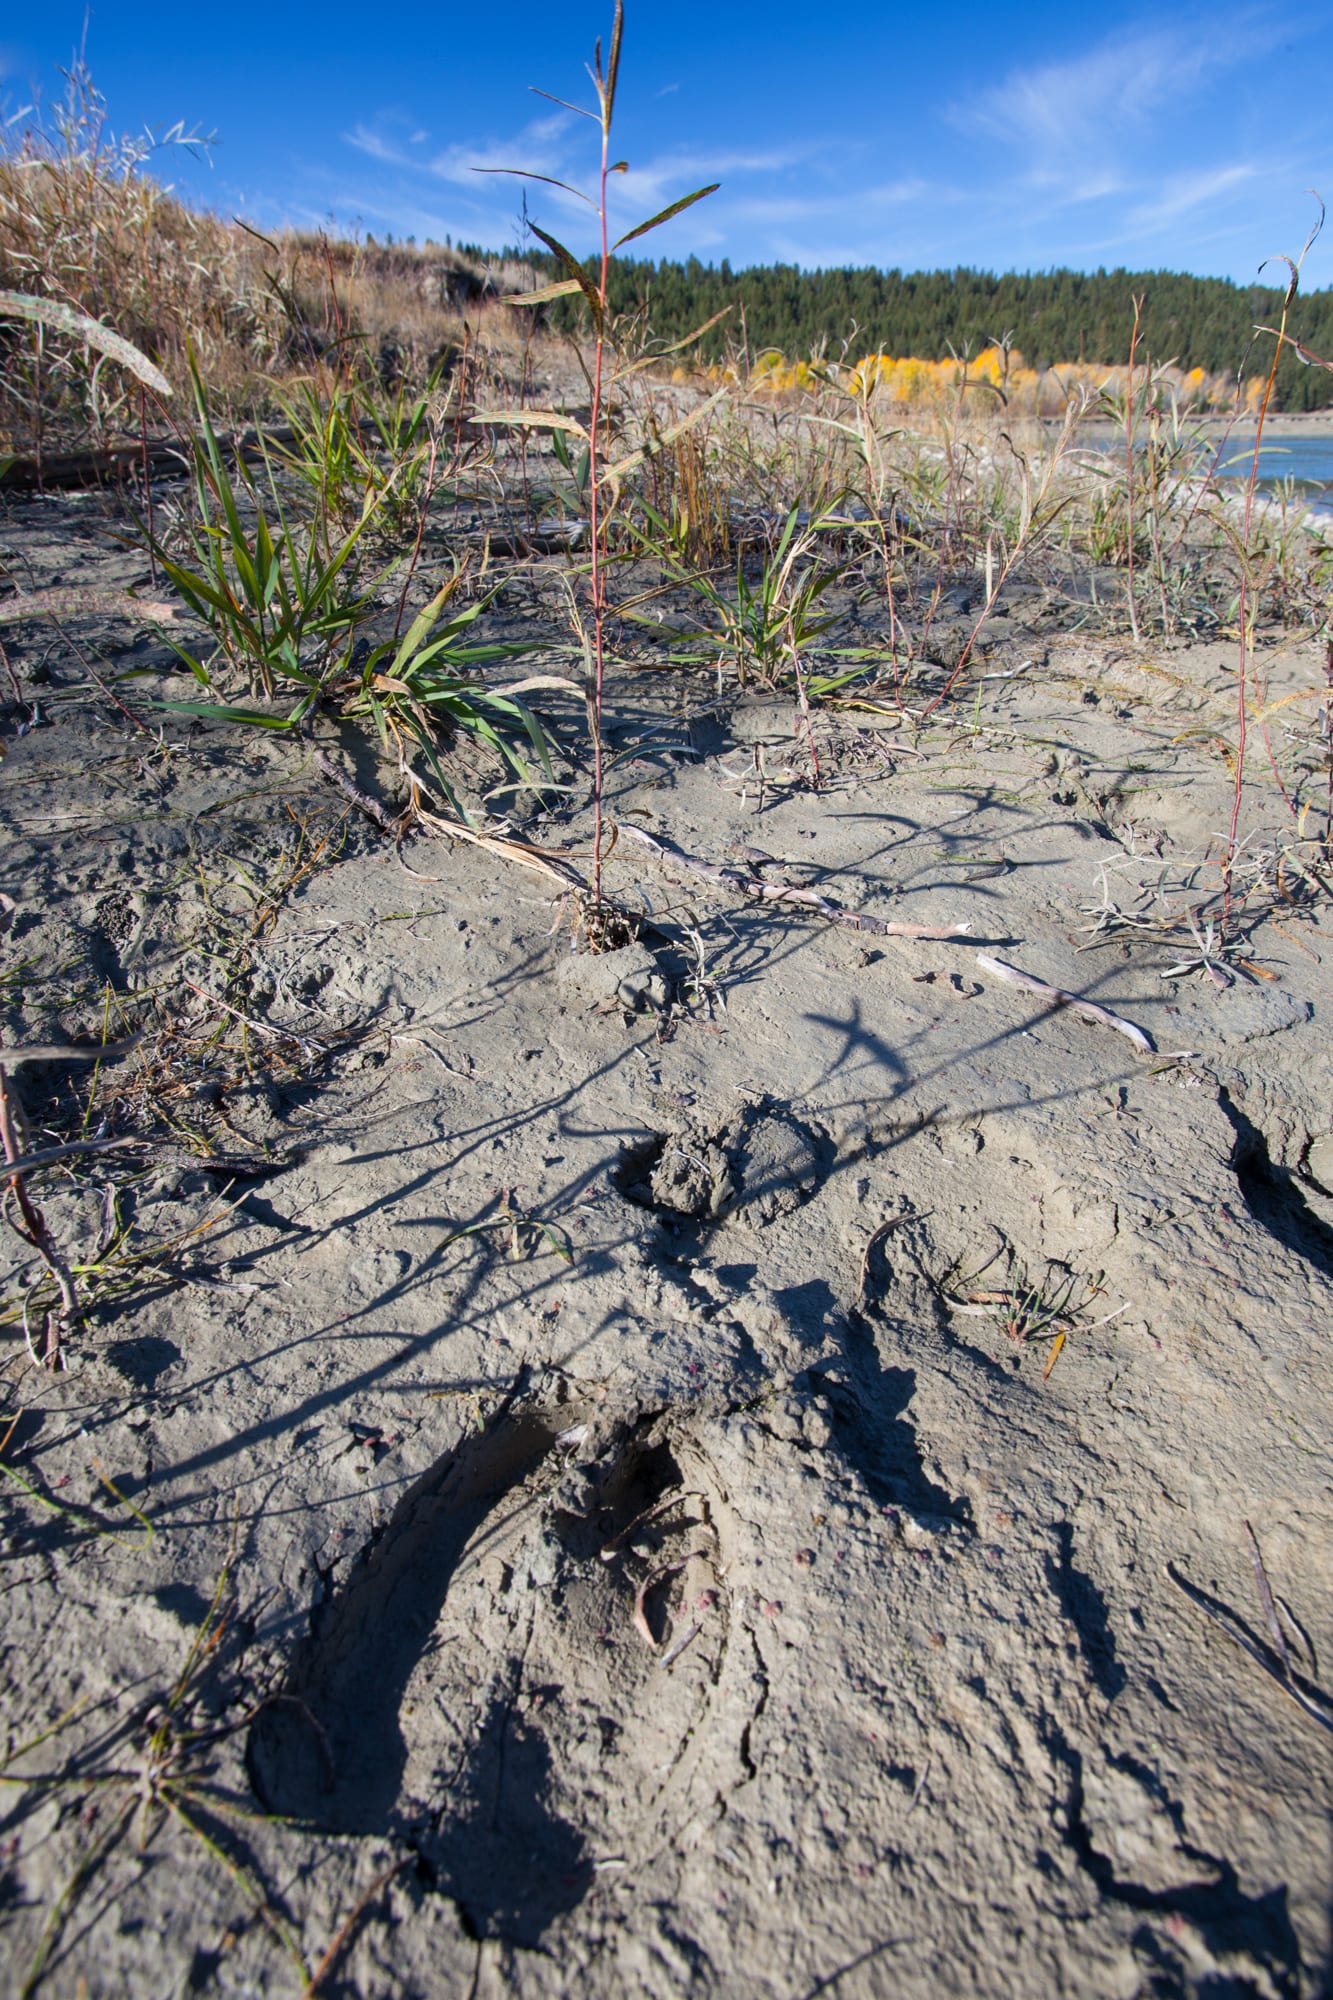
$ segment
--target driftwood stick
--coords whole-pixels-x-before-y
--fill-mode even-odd
[[[316,746],[312,753],[312,760],[321,774],[339,789],[348,800],[387,834],[395,834],[399,828],[399,819],[390,813],[379,801],[356,785],[354,781],[336,762],[322,746]]]
[[[862,912],[852,911],[813,890],[779,879],[770,879],[733,867],[706,861],[687,854],[673,843],[657,838],[631,823],[620,822],[617,832],[638,842],[663,866],[693,874],[711,885],[762,904],[791,906],[809,911],[843,927],[876,935],[948,941],[968,933],[968,924],[937,927],[886,920]]]
[[[136,598],[127,592],[90,591],[73,588],[51,588],[10,595],[0,600],[0,625],[7,626],[23,623],[35,618],[122,617],[134,622],[161,625],[175,623],[178,607],[153,600]]]
[[[1005,962],[984,954],[978,954],[976,962],[979,968],[992,977],[1041,999],[1052,1009],[1067,1009],[1089,1022],[1111,1028],[1125,1037],[1143,1054],[1154,1054],[1154,1043],[1144,1031],[1126,1019],[1097,1004],[1049,984]]]
[[[127,1137],[77,1141],[52,1146],[21,1154],[14,1158],[6,1160],[6,1170],[11,1176],[24,1175],[38,1168],[77,1156],[92,1155],[144,1145],[145,1141],[136,1137]]]
[[[144,1040],[143,1032],[139,1032],[115,1042],[80,1045],[54,1044],[24,1044],[3,1046],[3,1061],[10,1066],[32,1061],[49,1062],[97,1062],[119,1058],[129,1054]]]

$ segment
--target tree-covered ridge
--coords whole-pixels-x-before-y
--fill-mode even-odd
[[[1123,363],[1129,354],[1136,296],[1144,299],[1138,359],[1177,362],[1182,370],[1247,377],[1267,372],[1272,339],[1254,334],[1256,326],[1276,326],[1283,305],[1281,289],[1171,272],[1071,271],[999,275],[967,269],[908,273],[865,268],[815,270],[779,265],[734,270],[726,259],[714,266],[692,258],[682,263],[612,259],[610,278],[611,307],[626,315],[645,303],[651,334],[664,342],[676,341],[726,306],[733,310],[695,349],[701,361],[717,361],[743,342],[751,353],[774,346],[793,359],[823,354],[835,359],[846,344],[853,358],[874,352],[938,362],[953,353],[978,352],[1009,334],[1031,368],[1041,370],[1064,363]],[[1333,373],[1304,365],[1288,350],[1279,367],[1277,407],[1303,411],[1333,405]],[[1333,288],[1296,298],[1288,331],[1315,353],[1333,360]],[[567,331],[577,326],[581,305],[563,301],[551,309],[551,323]],[[553,260],[531,258],[546,276]]]

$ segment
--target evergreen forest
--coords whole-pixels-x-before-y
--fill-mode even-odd
[[[775,347],[790,359],[876,352],[935,361],[976,352],[1008,336],[1030,367],[1042,369],[1063,363],[1123,364],[1129,356],[1136,296],[1143,299],[1138,358],[1246,377],[1266,374],[1272,355],[1272,337],[1255,331],[1280,322],[1283,289],[1171,272],[1071,271],[998,275],[966,268],[908,273],[867,268],[802,269],[784,264],[740,269],[691,258],[683,262],[611,259],[610,304],[622,316],[645,306],[651,336],[672,344],[727,307],[731,310],[691,351],[706,363],[745,348],[752,355]],[[1303,362],[1288,346],[1279,367],[1274,407],[1297,412],[1333,406],[1333,371]],[[1287,331],[1313,354],[1333,363],[1333,288],[1296,296]],[[551,328],[572,333],[586,310],[580,300],[564,299],[545,309]],[[528,254],[526,261],[546,279],[562,275],[553,258]]]

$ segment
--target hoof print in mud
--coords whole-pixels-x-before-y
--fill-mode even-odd
[[[814,1194],[829,1171],[834,1149],[825,1132],[782,1107],[763,1102],[749,1105],[725,1123],[711,1130],[689,1127],[673,1133],[653,1135],[626,1151],[614,1178],[627,1199],[663,1215],[710,1221],[733,1216],[757,1228],[801,1207]]]
[[[728,1676],[729,1608],[722,1556],[728,1521],[701,1451],[679,1418],[638,1419],[568,1442],[573,1405],[547,1411],[513,1409],[418,1481],[300,1650],[282,1694],[255,1720],[248,1751],[252,1783],[267,1809],[338,1833],[390,1835],[415,1848],[424,1880],[455,1899],[471,1932],[530,1948],[588,1892],[598,1860],[651,1841],[665,1813],[677,1811],[711,1739],[710,1717]]]

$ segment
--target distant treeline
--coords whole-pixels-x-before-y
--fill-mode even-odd
[[[751,354],[775,346],[791,359],[839,355],[846,341],[853,359],[872,351],[933,361],[979,349],[1009,334],[1029,365],[1039,369],[1068,362],[1124,363],[1129,352],[1136,295],[1144,298],[1139,356],[1246,377],[1267,373],[1273,342],[1254,329],[1279,323],[1281,290],[1168,272],[1075,271],[996,275],[968,269],[910,273],[853,267],[808,271],[784,264],[733,270],[726,260],[715,266],[692,258],[683,263],[613,259],[609,281],[613,311],[627,314],[646,300],[651,333],[665,343],[680,339],[727,305],[733,309],[692,351],[703,361],[717,361],[746,343]],[[1288,350],[1279,367],[1276,407],[1296,411],[1333,406],[1333,373],[1303,364]],[[1333,361],[1333,289],[1297,297],[1288,331],[1316,354]],[[554,329],[573,331],[585,307],[563,300],[545,310]],[[545,279],[558,274],[552,258],[527,258]]]

